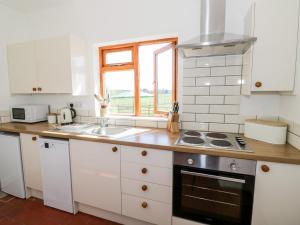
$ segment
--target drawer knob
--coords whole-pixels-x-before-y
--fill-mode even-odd
[[[262,82],[256,82],[255,85],[258,89],[259,88],[262,86]]]
[[[266,173],[270,171],[270,170],[269,166],[265,165],[262,165],[261,168],[262,171]]]
[[[148,189],[147,185],[143,185],[142,188],[143,191],[146,191]]]
[[[34,136],[33,138],[32,136],[32,141],[36,141],[37,139],[38,138]]]
[[[146,174],[148,170],[146,169],[148,168],[144,168],[140,171],[144,174]]]
[[[42,88],[40,87],[37,88],[38,91],[42,91]]]
[[[113,152],[117,152],[118,150],[118,149],[115,145],[112,149]]]
[[[143,202],[141,206],[143,207],[141,208],[147,208],[148,207],[148,203],[147,202]]]
[[[147,156],[147,150],[146,152],[145,150],[141,152],[142,157],[143,156]]]
[[[32,91],[36,91],[37,89],[36,88],[32,88]]]

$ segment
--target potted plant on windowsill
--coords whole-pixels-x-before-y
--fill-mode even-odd
[[[99,103],[100,105],[100,117],[105,118],[103,117],[107,117],[108,111],[110,100],[110,96],[108,92],[107,91],[104,97],[103,97],[95,94],[94,96]]]

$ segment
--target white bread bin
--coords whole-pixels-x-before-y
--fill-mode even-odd
[[[277,121],[258,120],[254,119],[250,119],[245,121],[245,134],[244,132],[245,137],[255,139],[261,141],[262,141],[273,144],[285,144],[286,142],[287,130],[287,124],[283,122]]]

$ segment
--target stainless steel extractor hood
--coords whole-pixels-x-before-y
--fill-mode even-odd
[[[223,55],[227,55],[244,54],[251,46],[257,39],[256,37],[226,33],[225,32],[226,3],[226,0],[201,0],[201,23],[200,36],[183,44],[178,45],[177,47],[185,58],[193,57],[216,56]]]

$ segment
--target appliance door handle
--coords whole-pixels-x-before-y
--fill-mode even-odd
[[[241,179],[226,177],[214,175],[207,174],[194,172],[186,171],[185,170],[181,170],[181,174],[196,176],[201,177],[216,179],[221,180],[232,182],[245,184],[246,182],[245,180]]]

